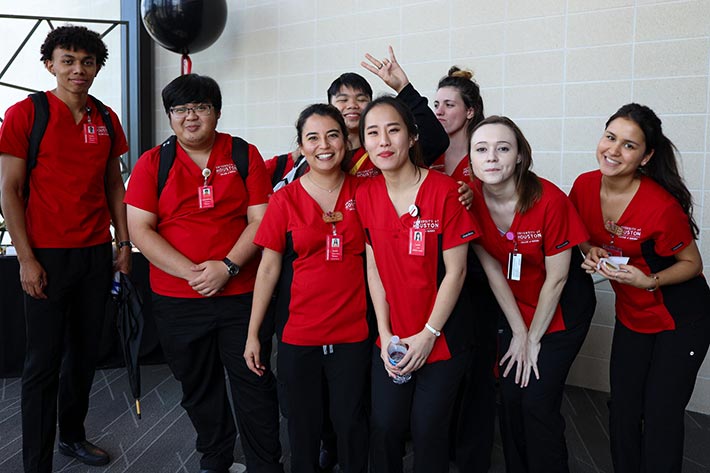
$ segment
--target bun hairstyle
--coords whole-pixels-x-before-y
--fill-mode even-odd
[[[467,69],[461,69],[457,66],[452,66],[448,72],[448,77],[457,77],[462,78],[468,80],[473,80],[473,72]]]
[[[484,118],[484,104],[480,92],[480,88],[473,78],[473,72],[469,70],[460,68],[454,65],[449,69],[448,74],[439,81],[437,89],[444,87],[452,87],[457,89],[466,107],[474,109],[474,115],[467,125],[467,132],[469,139],[477,124],[481,122]]]

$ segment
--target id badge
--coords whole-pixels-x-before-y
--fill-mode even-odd
[[[98,135],[97,131],[96,126],[90,123],[85,123],[83,129],[84,127],[84,135],[85,143],[90,144],[98,144]]]
[[[507,279],[516,281],[520,280],[521,273],[522,259],[522,254],[515,252],[509,253],[507,273]]]
[[[212,186],[205,185],[198,187],[198,192],[199,208],[202,209],[213,208],[214,206],[213,190]]]
[[[342,250],[343,240],[342,235],[338,234],[331,234],[326,236],[326,261],[342,261],[342,257],[343,255]]]
[[[602,248],[606,250],[610,257],[611,256],[616,256],[620,257],[623,256],[623,251],[619,248],[612,245],[603,245]]]
[[[409,241],[409,255],[420,256],[425,256],[425,230],[418,228],[410,228]]]

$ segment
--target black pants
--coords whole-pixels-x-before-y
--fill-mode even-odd
[[[340,471],[347,473],[363,473],[367,472],[368,428],[364,405],[365,389],[369,363],[370,345],[367,340],[363,342],[312,347],[296,346],[280,342],[278,352],[278,377],[283,380],[288,404],[288,427],[291,450],[291,472],[296,473],[318,473],[319,448],[323,421],[323,409],[322,405],[323,385],[327,385],[330,408],[329,412],[337,437]]]
[[[507,473],[569,473],[567,448],[564,434],[565,428],[565,421],[560,411],[566,379],[570,368],[586,336],[590,323],[586,322],[568,330],[553,333],[543,336],[537,362],[540,379],[536,379],[533,372],[527,387],[522,388],[514,383],[514,370],[505,378],[501,377],[502,409],[500,422]],[[511,330],[507,327],[501,331],[500,354],[506,353],[512,338]]]
[[[408,384],[396,385],[387,374],[380,356],[380,348],[375,345],[372,357],[372,405],[370,446],[374,473],[402,473],[407,433],[411,430],[414,453],[414,473],[447,473],[449,469],[449,433],[450,421],[457,390],[464,371],[469,353],[465,352],[457,355],[448,360],[427,364],[415,372]]]
[[[197,433],[196,450],[202,454],[200,468],[224,471],[232,464],[236,432],[226,386],[225,369],[228,375],[236,419],[249,471],[256,473],[269,472],[281,473],[278,408],[275,378],[269,367],[271,351],[271,337],[265,333],[261,341],[261,361],[267,368],[264,375],[260,377],[249,371],[243,358],[251,307],[252,293],[241,295],[196,299],[174,298],[153,294],[153,308],[160,341],[169,367],[183,388],[182,405],[187,412]]]
[[[26,336],[27,341],[22,383],[23,462],[26,473],[51,472],[56,426],[58,419],[61,440],[69,442],[85,440],[84,422],[88,409],[89,395],[92,385],[112,273],[111,248],[109,243],[88,248],[70,249],[34,249],[35,256],[47,273],[48,283],[45,292],[47,299],[35,299],[25,295]]]
[[[707,352],[710,341],[710,316],[699,321],[675,330],[651,334],[643,334],[630,330],[617,321],[613,339],[610,366],[611,397],[610,410],[610,431],[612,459],[615,471],[619,473],[680,473],[682,466],[685,409],[691,397],[698,372]]]
[[[467,276],[471,281],[466,287],[475,303],[476,310],[473,315],[474,341],[473,349],[460,385],[452,421],[451,442],[452,457],[459,471],[463,473],[487,473],[491,465],[491,457],[495,436],[496,392],[495,365],[497,357],[497,338],[498,318],[503,316],[481,268],[479,263],[474,267],[470,266]]]

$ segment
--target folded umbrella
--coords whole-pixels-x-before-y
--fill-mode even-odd
[[[118,287],[114,287],[114,299],[117,305],[117,316],[116,321],[124,356],[125,363],[132,394],[135,400],[136,412],[139,419],[141,418],[140,402],[141,390],[140,368],[138,360],[144,325],[144,320],[142,310],[142,298],[127,274],[119,273],[118,280]]]

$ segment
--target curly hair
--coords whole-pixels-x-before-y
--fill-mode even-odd
[[[83,50],[95,56],[98,69],[104,66],[108,56],[108,51],[106,46],[99,34],[82,26],[67,25],[56,28],[49,32],[45,40],[40,49],[42,63],[52,59],[53,52],[57,47],[74,51]]]

